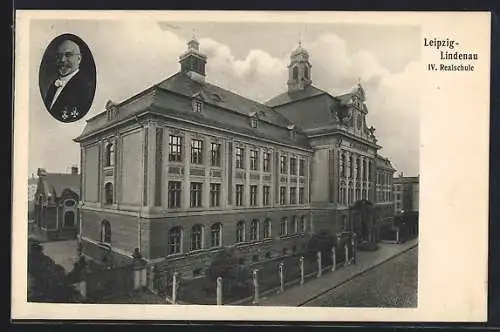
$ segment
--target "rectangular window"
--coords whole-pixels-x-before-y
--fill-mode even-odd
[[[301,159],[299,161],[299,176],[304,176],[305,174],[305,160]]]
[[[211,227],[211,247],[219,247],[221,244],[221,228],[222,228],[221,224],[216,224]]]
[[[163,128],[156,128],[156,142],[155,165],[155,206],[162,206],[162,181],[163,159]]]
[[[202,164],[203,162],[202,158],[203,152],[203,140],[193,139],[191,142],[191,163],[196,164]]]
[[[258,188],[257,185],[251,185],[250,188],[250,206],[256,206],[257,204],[257,192]]]
[[[360,198],[360,189],[356,189],[355,194],[355,198],[357,202]]]
[[[202,198],[202,183],[194,182],[191,183],[190,200],[190,207],[199,207],[201,206]]]
[[[179,208],[181,205],[181,182],[179,181],[169,181],[168,184],[168,207],[171,208]]]
[[[300,189],[299,187],[299,204],[304,204],[305,193],[305,189],[301,187]]]
[[[236,184],[236,189],[235,198],[236,206],[242,206],[243,204],[243,196],[244,186],[241,184]]]
[[[290,158],[290,174],[293,175],[297,175],[297,159],[295,158]]]
[[[215,183],[211,183],[210,186],[210,206],[212,207],[216,207],[220,206],[220,200],[221,184]]]
[[[270,186],[266,185],[264,185],[263,188],[263,205],[266,206],[270,204]]]
[[[201,112],[203,107],[203,103],[201,101],[195,100],[194,100],[192,104],[193,111],[197,112]]]
[[[285,205],[286,203],[286,187],[280,187],[280,205]]]
[[[254,150],[250,150],[250,170],[256,171],[257,169],[258,171],[258,151]]]
[[[290,199],[289,197],[290,204],[296,204],[297,202],[297,188],[295,187],[291,187],[290,190]]]
[[[263,171],[266,172],[270,172],[270,157],[271,157],[270,153],[265,152],[263,155]]]
[[[236,150],[236,156],[235,154],[236,159],[235,160],[237,169],[244,169],[244,149],[239,147],[237,147]]]
[[[221,144],[217,143],[211,143],[211,166],[220,166],[221,164]]]
[[[280,156],[280,174],[286,174],[287,172],[287,157],[285,156]]]
[[[180,136],[170,135],[169,138],[169,161],[180,162],[182,161],[182,137]]]

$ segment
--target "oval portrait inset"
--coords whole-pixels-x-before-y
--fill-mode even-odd
[[[80,38],[72,34],[63,34],[53,39],[47,47],[43,56],[39,72],[39,85],[42,99],[48,112],[56,119],[62,122],[68,123],[78,121],[88,113],[94,98],[96,86],[96,69],[93,57],[86,43]]]

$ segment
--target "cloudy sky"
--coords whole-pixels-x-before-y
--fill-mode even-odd
[[[290,52],[296,47],[299,39],[311,55],[313,85],[333,94],[350,89],[360,78],[366,92],[369,111],[367,123],[374,126],[380,144],[384,146],[380,152],[391,159],[395,167],[407,175],[417,175],[419,160],[419,106],[420,44],[420,29],[415,26],[400,26],[336,24],[244,23],[190,23],[146,20],[134,21],[42,21],[33,21],[30,30],[30,83],[29,173],[35,173],[39,166],[50,172],[67,172],[73,164],[79,165],[80,147],[71,140],[79,135],[85,126],[85,120],[102,111],[107,100],[120,101],[174,74],[179,70],[178,57],[186,48],[186,43],[194,33],[201,44],[201,50],[208,55],[207,81],[221,86],[258,101],[264,102],[285,90]],[[84,40],[92,52],[97,70],[97,90],[92,108],[84,119],[72,124],[63,124],[52,118],[44,108],[37,82],[39,67],[45,49],[52,39],[63,33],[73,33]]]

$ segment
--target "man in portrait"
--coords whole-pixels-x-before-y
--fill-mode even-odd
[[[58,120],[64,122],[72,122],[84,115],[89,109],[93,99],[93,87],[90,80],[80,71],[80,65],[82,58],[80,47],[75,42],[66,39],[61,42],[57,48],[56,55],[57,79],[53,80],[45,95],[44,102],[47,109]]]

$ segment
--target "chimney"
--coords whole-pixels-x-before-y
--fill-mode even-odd
[[[47,174],[46,170],[42,168],[38,168],[37,173],[38,176],[43,176]]]
[[[78,167],[75,165],[74,164],[71,168],[71,174],[74,175],[78,175]]]

